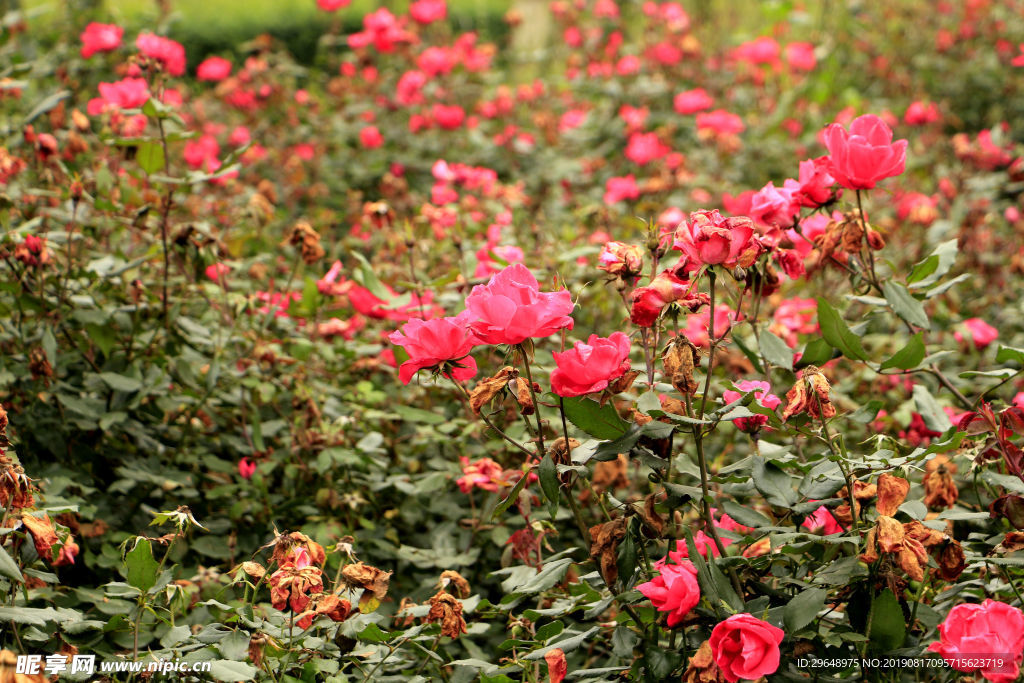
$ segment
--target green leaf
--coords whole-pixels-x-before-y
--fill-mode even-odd
[[[127,566],[127,580],[129,584],[144,593],[154,586],[156,582],[159,565],[153,558],[150,540],[139,538],[133,549],[127,553],[125,559]]]
[[[908,370],[917,367],[925,357],[926,351],[923,339],[923,333],[919,332],[907,343],[905,347],[881,364],[880,370],[884,370],[892,368],[897,368],[903,370]]]
[[[4,576],[14,581],[23,583],[24,579],[16,563],[1,545],[0,547],[0,576]]]
[[[503,513],[507,510],[517,501],[520,494],[528,482],[529,478],[529,470],[523,474],[519,480],[509,493],[507,497],[500,502],[495,508],[491,518],[493,518]]]
[[[775,366],[784,368],[788,370],[793,370],[793,352],[783,340],[768,330],[761,331],[759,339],[759,345],[761,352],[766,360]]]
[[[136,159],[143,171],[150,175],[164,169],[165,165],[165,159],[163,147],[159,142],[153,141],[146,141],[139,144],[136,153]]]
[[[759,512],[730,500],[722,502],[722,507],[725,513],[738,522],[743,525],[755,528],[770,526],[773,524],[771,520]]]
[[[871,647],[881,652],[889,652],[902,646],[906,636],[906,626],[902,610],[897,599],[891,590],[886,588],[882,593],[875,597],[871,607],[871,628],[868,636]]]
[[[833,346],[823,338],[817,338],[807,343],[798,364],[800,368],[809,365],[822,365],[832,358],[833,352]]]
[[[955,262],[959,250],[957,238],[938,245],[929,257],[915,265],[907,279],[907,283],[915,288],[927,288],[933,285],[951,269]]]
[[[253,666],[245,662],[235,661],[215,660],[210,663],[210,670],[209,674],[214,680],[229,682],[235,682],[248,681],[254,679],[258,670]]]
[[[930,322],[922,303],[911,295],[904,286],[891,280],[882,283],[882,289],[885,297],[895,313],[909,324],[926,329],[930,329]]]
[[[817,297],[819,325],[823,339],[834,347],[838,349],[849,358],[857,360],[865,360],[869,358],[863,348],[860,338],[850,330],[846,323],[835,309],[823,298]]]
[[[142,382],[134,378],[111,372],[103,372],[98,375],[111,389],[128,393],[132,393],[140,390],[143,386]]]
[[[391,636],[382,630],[376,623],[370,623],[361,631],[356,636],[358,640],[366,642],[374,642],[378,643],[387,642]]]
[[[786,604],[783,614],[784,624],[788,633],[792,634],[811,623],[823,607],[827,592],[824,588],[811,587],[804,590]]]
[[[559,498],[559,481],[557,468],[550,454],[545,454],[538,467],[538,476],[543,493],[552,506],[552,517],[556,514]]]
[[[771,505],[787,508],[792,506],[796,501],[796,497],[790,476],[773,463],[767,461],[762,457],[754,455],[752,470],[753,483]]]
[[[745,607],[743,600],[736,592],[731,582],[721,570],[718,566],[718,561],[713,559],[708,561],[709,570],[721,600],[738,613],[743,611]]]
[[[1006,346],[1000,344],[998,348],[997,354],[995,359],[997,363],[1003,363],[1012,361],[1022,365],[1024,365],[1024,349]]]
[[[921,384],[915,384],[912,393],[917,410],[921,415],[926,425],[930,430],[943,433],[952,425],[949,418],[926,387]]]
[[[597,402],[583,397],[564,398],[562,402],[567,419],[580,429],[595,438],[606,440],[612,440],[624,435],[628,429],[628,423],[621,419],[612,403],[608,403],[602,406]]]

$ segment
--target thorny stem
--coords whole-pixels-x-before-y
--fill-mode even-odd
[[[518,442],[507,435],[504,431],[499,428],[482,412],[478,415],[484,422],[489,427],[496,432],[509,443],[530,457],[534,456],[535,454]],[[453,379],[453,384],[460,390],[468,401],[470,398],[469,393],[461,383]]]
[[[815,391],[815,399],[818,404],[818,412],[825,440],[837,464],[840,468],[844,476],[846,482],[851,515],[851,525],[855,530],[858,526],[858,518],[857,509],[855,504],[854,489],[852,476],[845,466],[845,459],[836,449],[825,418],[822,411],[822,405],[821,398]]]

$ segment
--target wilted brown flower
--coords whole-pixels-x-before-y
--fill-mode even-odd
[[[17,655],[13,652],[9,650],[2,650],[0,653],[0,683],[47,683],[48,679],[41,673],[31,674],[16,673],[17,663]]]
[[[620,542],[625,538],[628,523],[626,517],[620,517],[614,520],[590,527],[591,545],[590,556],[597,560],[602,576],[609,585],[614,584],[618,577],[617,558],[617,548]]]
[[[836,416],[836,411],[830,400],[830,386],[827,379],[819,368],[809,365],[798,374],[798,380],[786,394],[787,404],[781,416],[784,422],[795,415],[805,412],[812,418],[821,419],[828,419]]]
[[[48,514],[44,514],[42,519],[26,513],[21,518],[22,523],[31,535],[39,557],[47,562],[52,562],[52,547],[60,542]]]
[[[297,548],[292,556],[279,564],[280,568],[272,574],[268,582],[271,589],[271,600],[275,609],[283,610],[289,607],[297,614],[303,613],[310,602],[311,595],[323,592],[323,582],[322,573],[319,567],[310,563],[309,555],[304,548]]]
[[[468,598],[471,592],[470,586],[467,580],[460,574],[453,570],[446,570],[442,572],[437,588],[441,590],[445,589],[450,585],[454,585],[458,596],[463,599]]]
[[[305,548],[312,563],[322,567],[326,559],[325,551],[321,545],[300,532],[292,532],[287,534],[278,534],[273,543],[274,547],[272,555],[272,562],[279,564],[289,560],[293,555],[292,550],[297,547]]]
[[[394,618],[394,627],[403,629],[411,627],[414,623],[415,617],[410,613],[405,612],[418,604],[409,597],[403,597],[400,602]]]
[[[44,384],[48,385],[50,379],[54,378],[54,373],[46,353],[41,347],[34,347],[29,352],[29,369],[33,379],[39,380],[42,379]]]
[[[561,683],[567,674],[567,663],[564,651],[560,648],[555,648],[546,652],[544,658],[548,668],[548,683]]]
[[[320,236],[307,221],[297,221],[292,227],[282,245],[289,244],[300,248],[303,261],[308,265],[316,262],[323,258],[325,251],[320,243]]]
[[[426,618],[427,623],[441,622],[441,634],[455,639],[461,634],[466,632],[466,622],[462,616],[463,608],[461,602],[453,596],[442,591],[430,598],[430,609]]]
[[[957,466],[951,462],[947,455],[939,454],[926,463],[923,484],[925,491],[924,504],[931,508],[952,508],[958,499],[958,488],[952,477],[957,472]]]
[[[342,568],[342,577],[348,586],[354,588],[362,588],[373,595],[378,601],[386,596],[392,572],[387,572],[360,562],[346,565]]]
[[[336,622],[343,622],[352,614],[351,602],[332,594],[325,594],[317,598],[313,609],[305,611],[298,616],[297,625],[302,629],[308,628],[317,617],[326,616]]]
[[[700,646],[697,651],[691,658],[688,666],[682,677],[682,683],[723,683],[727,680],[719,667],[715,663],[709,641],[704,641]]]
[[[482,408],[504,390],[510,381],[518,377],[518,370],[510,366],[506,366],[493,376],[480,380],[475,388],[470,393],[470,406],[475,414],[479,415]]]
[[[879,514],[890,517],[895,515],[899,507],[905,500],[911,484],[908,480],[884,472],[879,478],[877,486],[878,501],[876,505]]]
[[[0,453],[0,507],[5,508],[18,509],[32,507],[34,503],[34,499],[32,493],[34,486],[20,465],[14,463],[12,459],[5,454]]]
[[[671,383],[680,393],[692,395],[696,393],[699,388],[699,383],[694,380],[694,370],[699,363],[701,351],[684,336],[678,335],[668,346],[662,358],[664,373]]]
[[[514,381],[514,393],[522,415],[532,415],[535,411],[535,406],[533,400],[533,395],[530,389],[530,386],[526,378],[520,377],[516,377]],[[534,382],[534,391],[540,391],[539,385]]]

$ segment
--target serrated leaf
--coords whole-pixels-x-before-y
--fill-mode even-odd
[[[922,302],[913,297],[904,286],[891,280],[882,283],[882,289],[886,299],[896,314],[908,323],[919,328],[930,329],[930,322]]]
[[[860,338],[852,332],[836,310],[823,298],[817,296],[819,326],[822,336],[827,343],[838,349],[849,358],[857,360],[866,360],[868,356],[863,348]]]
[[[770,526],[773,524],[771,520],[758,511],[752,509],[734,502],[727,500],[721,504],[724,512],[736,521],[743,525],[755,528]]]
[[[882,363],[879,370],[884,370],[892,368],[897,368],[903,370],[908,370],[917,367],[925,357],[926,353],[926,349],[923,340],[923,333],[918,332],[907,344],[904,348]]]
[[[16,563],[1,545],[0,547],[0,576],[4,576],[16,582],[23,583],[24,579]]]
[[[1012,361],[1022,365],[1024,365],[1024,349],[1007,346],[1000,344],[995,359],[997,363],[1003,363]]]
[[[791,507],[796,501],[796,495],[793,489],[793,483],[790,476],[773,463],[767,461],[762,457],[754,455],[752,470],[752,476],[753,482],[758,491],[762,493],[770,504],[779,507]]]
[[[566,417],[570,422],[583,431],[596,438],[606,440],[613,440],[622,436],[627,432],[629,425],[621,418],[613,405],[609,402],[603,406],[597,402],[584,397],[564,398],[562,403]]]
[[[906,281],[916,289],[929,287],[934,284],[950,270],[955,263],[958,250],[958,240],[954,239],[939,244],[929,257],[915,265]],[[930,262],[932,258],[936,259],[933,268]]]
[[[127,567],[127,580],[130,585],[145,593],[155,585],[159,566],[153,557],[150,540],[145,539],[138,539],[133,549],[126,554],[125,559]]]
[[[163,147],[159,142],[153,141],[147,141],[139,143],[136,153],[136,159],[143,171],[148,174],[153,174],[164,169],[165,163],[165,157]]]
[[[897,599],[890,589],[887,588],[875,597],[871,607],[871,629],[868,637],[872,648],[882,652],[890,652],[902,646],[906,636],[906,626],[902,610]]]
[[[768,330],[763,330],[759,336],[759,344],[760,350],[766,360],[773,365],[789,370],[793,370],[793,351],[783,340]]]
[[[812,587],[802,591],[786,604],[783,614],[784,624],[788,633],[794,633],[811,623],[823,607],[827,592],[824,588]]]

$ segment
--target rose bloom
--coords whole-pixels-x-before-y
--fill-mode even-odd
[[[107,106],[123,109],[132,109],[141,107],[148,101],[150,94],[146,80],[139,78],[127,78],[111,83],[99,83],[98,88],[101,98],[92,99],[88,104],[87,110],[90,115],[100,115]]]
[[[230,75],[232,69],[232,65],[230,61],[221,57],[213,56],[204,60],[197,68],[197,79],[201,81],[220,81],[226,78]]]
[[[503,476],[504,470],[499,464],[489,458],[482,458],[471,463],[468,457],[460,456],[462,467],[463,476],[455,480],[462,493],[469,493],[474,488],[478,488],[491,492],[497,492],[500,482],[504,482]]]
[[[986,680],[998,683],[1010,683],[1017,679],[1024,654],[1024,614],[1017,608],[1002,602],[987,599],[980,604],[961,603],[951,609],[943,623],[938,626],[940,641],[931,643],[928,650],[940,654],[948,664],[959,671],[970,672],[979,671]],[[1003,655],[1003,666],[972,667],[970,660],[991,657],[998,654]]]
[[[556,292],[542,293],[539,289],[539,283],[527,267],[521,264],[513,264],[494,275],[486,285],[475,285],[465,302],[470,317],[470,328],[483,343],[516,345],[535,337],[546,337],[561,329],[572,329],[574,322],[570,315],[574,306],[570,292],[564,289]]]
[[[686,327],[680,330],[686,337],[690,341],[698,347],[708,347],[710,343],[710,314],[708,309],[687,317]],[[726,304],[718,304],[715,309],[714,320],[714,335],[716,339],[721,339],[727,334],[735,320],[735,312]]]
[[[477,372],[477,364],[469,354],[477,340],[466,325],[468,315],[464,312],[458,316],[430,320],[412,319],[399,330],[388,336],[391,342],[404,348],[410,358],[402,364],[399,370],[399,378],[406,386],[420,369],[427,369],[443,372],[444,376],[459,381],[471,379]]]
[[[680,114],[692,114],[709,109],[714,104],[714,100],[703,88],[698,88],[678,93],[674,98],[673,103],[675,111]]]
[[[999,334],[997,329],[990,325],[980,318],[971,318],[963,321],[976,349],[983,349],[997,339]],[[954,334],[955,339],[959,342],[964,342],[964,337],[958,330]]]
[[[698,131],[706,131],[718,134],[740,134],[745,128],[742,119],[737,115],[722,109],[719,109],[709,112],[698,113],[696,117],[696,123]]]
[[[804,42],[795,42],[786,46],[785,51],[785,55],[787,63],[793,71],[811,71],[816,67],[816,63],[815,49],[813,44]]]
[[[176,41],[150,33],[141,33],[136,40],[136,48],[145,55],[162,63],[170,76],[182,76],[185,72],[186,60],[184,47]]]
[[[349,5],[351,0],[317,0],[317,4],[320,9],[325,11],[334,12]]]
[[[669,551],[666,557],[654,563],[655,568],[659,569],[663,566],[672,566],[672,564],[681,565],[688,562],[689,548],[686,540],[680,539],[676,541],[676,549]],[[699,529],[694,535],[694,544],[697,551],[702,557],[707,558],[709,553],[714,557],[719,557],[720,553],[712,537]],[[724,548],[732,544],[734,540],[719,534],[720,540]],[[717,529],[723,528],[720,524],[716,524]]]
[[[793,226],[800,210],[800,205],[797,200],[796,195],[798,189],[795,185],[795,181],[787,180],[783,188],[776,188],[773,182],[769,182],[751,198],[750,217],[761,224],[785,229]]]
[[[825,145],[829,151],[830,171],[840,185],[852,190],[873,189],[879,180],[903,174],[905,167],[906,148],[909,143],[905,140],[892,141],[892,129],[878,116],[867,114],[853,120],[848,131],[840,124],[834,123],[826,128],[823,135]]]
[[[727,404],[739,399],[747,392],[754,391],[755,400],[761,405],[770,410],[775,410],[781,402],[780,398],[773,394],[769,393],[771,388],[769,382],[745,380],[733,383],[738,391],[727,390],[723,392],[723,398]],[[757,415],[747,418],[739,418],[733,421],[737,428],[748,433],[756,433],[761,427],[767,423],[768,417],[764,415]]]
[[[680,225],[675,232],[673,248],[682,252],[692,261],[699,264],[716,265],[721,264],[731,268],[746,262],[747,257],[752,262],[757,254],[757,244],[752,241],[753,233],[752,221],[746,217],[723,218],[717,210],[703,210],[690,213],[689,220]]]
[[[728,682],[733,683],[741,679],[755,680],[777,671],[780,663],[780,652],[779,645],[785,637],[784,631],[747,613],[740,613],[732,616],[716,625],[709,640],[713,658]]]
[[[359,136],[361,145],[367,149],[372,149],[380,147],[384,144],[384,139],[377,126],[367,126],[360,130]]]
[[[696,567],[689,561],[679,565],[665,564],[660,567],[660,574],[652,580],[637,586],[637,590],[650,600],[658,611],[668,612],[667,624],[670,628],[676,626],[700,602],[700,591],[696,576]]]
[[[631,305],[630,316],[633,323],[642,327],[651,327],[668,304],[675,303],[694,312],[709,302],[708,295],[699,293],[690,281],[682,279],[671,271],[666,270],[660,273],[648,286],[636,288],[631,295]]]
[[[798,189],[794,197],[802,207],[817,208],[828,203],[833,197],[832,187],[835,183],[835,179],[829,174],[829,163],[827,156],[801,161],[799,165]]]
[[[638,245],[632,245],[615,241],[610,241],[605,244],[598,258],[598,268],[610,274],[625,277],[630,277],[638,275],[642,272],[643,264],[643,249]]]
[[[644,165],[657,160],[665,156],[671,151],[669,147],[660,141],[656,133],[634,133],[629,137],[625,153],[626,158],[639,165]]]
[[[629,355],[631,344],[629,337],[621,332],[614,332],[607,339],[592,334],[586,343],[577,341],[572,349],[562,352],[552,352],[557,367],[552,371],[550,379],[553,391],[561,397],[579,396],[604,390],[614,380],[622,376],[630,367]]]
[[[842,532],[843,528],[835,518],[827,507],[821,506],[803,520],[802,526],[813,532],[820,532],[824,535],[829,535]]]
[[[80,54],[83,58],[87,59],[97,52],[107,52],[115,50],[121,45],[124,29],[114,24],[106,24],[90,22],[80,36],[82,43]]]
[[[242,457],[238,463],[238,470],[241,477],[247,480],[251,478],[257,467],[258,466],[246,457]]]
[[[445,0],[416,0],[409,6],[409,13],[412,19],[418,23],[424,25],[445,19],[447,15],[447,6]]]
[[[623,177],[611,177],[606,182],[606,189],[603,198],[604,204],[612,204],[624,200],[634,200],[638,198],[640,194],[634,174],[629,174]]]

